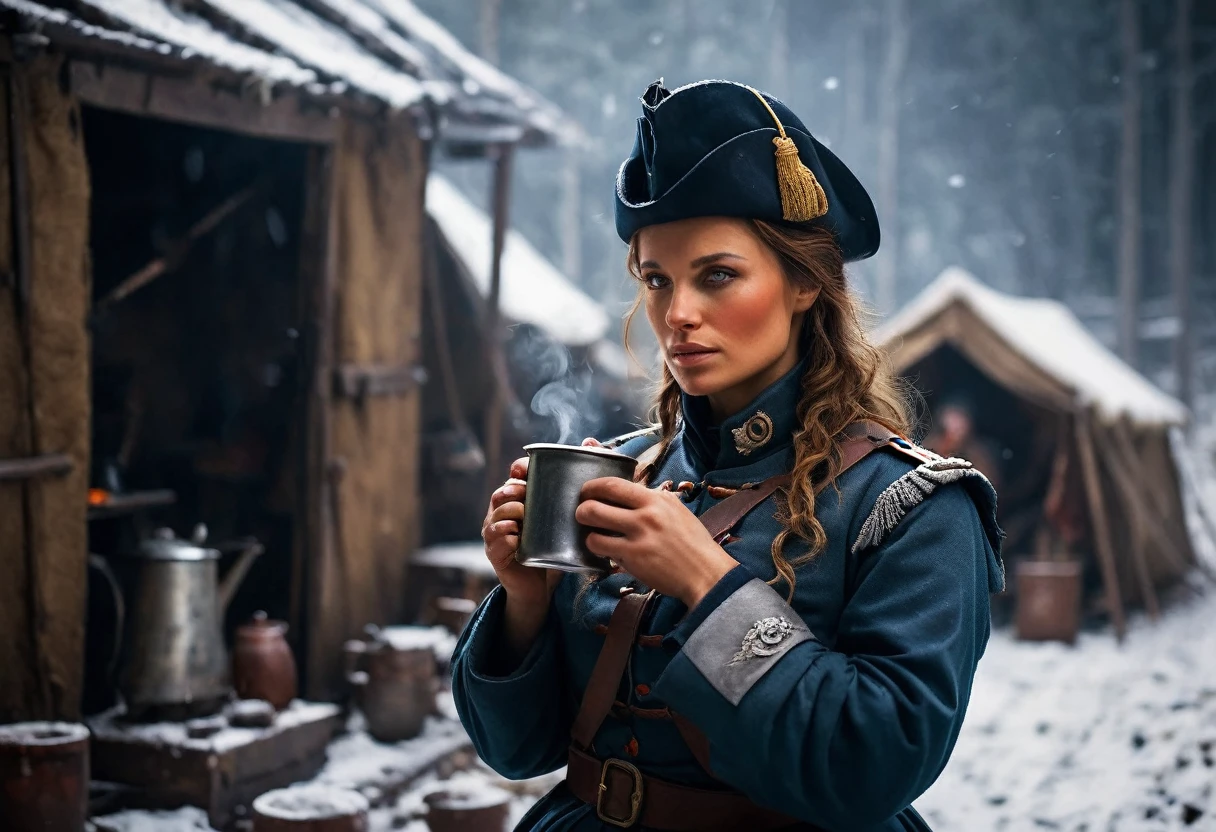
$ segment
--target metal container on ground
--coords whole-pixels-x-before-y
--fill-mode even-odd
[[[1024,560],[1017,563],[1016,571],[1017,592],[1015,618],[1015,628],[1018,639],[1039,641],[1054,640],[1071,644],[1075,642],[1079,630],[1082,587],[1082,563],[1075,561]]]
[[[369,804],[366,798],[352,790],[320,785],[299,785],[268,792],[258,797],[252,804],[253,832],[367,832]]]
[[[444,788],[426,795],[424,799],[427,806],[426,822],[431,832],[503,832],[509,815],[511,794],[501,789],[489,785],[472,788],[461,786]]]
[[[74,723],[44,722],[25,722],[0,726],[0,822],[5,832],[80,832],[84,829],[88,808],[88,791],[90,776],[89,745],[90,734],[86,726]]]
[[[525,446],[529,459],[524,516],[517,559],[521,564],[570,572],[605,573],[611,570],[610,562],[588,551],[585,537],[592,529],[576,522],[575,515],[583,485],[590,480],[605,477],[619,477],[631,481],[637,464],[633,458],[604,448],[538,443]]]

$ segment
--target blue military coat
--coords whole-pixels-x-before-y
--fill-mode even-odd
[[[899,454],[878,450],[848,470],[817,499],[816,514],[827,535],[827,548],[797,570],[793,603],[786,604],[786,586],[765,583],[775,576],[769,545],[780,529],[772,498],[746,516],[723,546],[740,563],[691,611],[676,599],[661,597],[645,621],[618,698],[635,708],[608,718],[594,740],[594,754],[628,760],[649,776],[708,789],[725,783],[762,805],[829,830],[927,830],[911,805],[945,767],[963,721],[975,670],[990,633],[989,594],[1003,588],[994,494],[983,475],[968,467],[921,465]],[[587,586],[585,577],[567,574],[556,590],[544,630],[517,668],[503,668],[498,640],[504,597],[500,586],[486,598],[462,635],[453,660],[453,692],[460,717],[483,761],[509,779],[537,776],[565,765],[571,723],[604,640],[604,629],[629,577],[617,574]],[[700,517],[724,492],[709,487],[737,488],[790,470],[801,368],[796,368],[721,426],[713,426],[704,399],[684,397],[684,424],[653,480],[695,483],[684,495],[688,508]],[[518,828],[522,830],[608,830],[592,808],[571,795],[563,784],[539,801]],[[750,629],[763,619],[783,616],[797,625],[771,654],[734,662]],[[671,721],[646,717],[663,706],[684,715],[708,736],[715,779],[700,767]],[[754,448],[734,434],[760,411],[772,422],[771,438]],[[635,456],[656,440],[641,436],[621,448]],[[785,554],[793,560],[801,542],[791,542]]]

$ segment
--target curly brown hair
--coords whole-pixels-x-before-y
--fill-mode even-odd
[[[772,542],[771,555],[777,574],[769,583],[785,582],[792,600],[796,568],[814,558],[826,546],[826,535],[815,515],[815,483],[834,484],[842,463],[836,439],[848,425],[867,419],[905,436],[911,431],[911,390],[893,374],[885,354],[868,342],[864,329],[862,305],[847,284],[842,253],[830,232],[820,229],[750,220],[755,234],[778,256],[786,276],[794,284],[820,290],[817,300],[804,317],[800,339],[800,356],[807,357],[797,409],[800,427],[794,434],[795,459],[792,482],[778,516],[784,528]],[[639,470],[638,479],[648,483],[677,433],[681,414],[680,388],[664,362],[650,419],[659,429],[659,452],[653,463]],[[791,561],[784,556],[785,545],[792,535],[810,544],[807,553]],[[627,265],[631,274],[642,283],[636,234],[629,246]],[[628,346],[630,329],[634,316],[644,303],[645,285],[639,285],[639,293],[625,319],[625,342]]]

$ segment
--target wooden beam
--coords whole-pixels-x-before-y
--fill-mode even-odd
[[[68,473],[73,470],[74,464],[71,458],[65,454],[48,454],[39,456],[19,459],[0,460],[0,481],[14,481],[61,475]]]
[[[1110,615],[1114,624],[1118,641],[1122,641],[1126,634],[1126,621],[1118,581],[1113,549],[1101,487],[1089,421],[1091,414],[1087,410],[1076,414],[1074,423],[1079,455],[1082,467],[1083,479],[1090,510],[1090,523],[1093,534],[1094,545],[1098,555]]]
[[[101,313],[114,303],[122,300],[167,272],[173,270],[182,262],[195,242],[216,228],[230,215],[237,211],[257,193],[260,186],[256,185],[246,188],[224,201],[193,225],[182,238],[173,242],[167,254],[154,259],[122,281],[96,305],[97,312]]]
[[[355,399],[360,399],[370,396],[393,396],[405,394],[426,382],[427,374],[424,368],[418,365],[398,366],[371,364],[343,364],[334,368],[334,396]]]
[[[486,339],[494,380],[490,387],[490,395],[485,414],[484,441],[486,464],[486,486],[487,494],[502,479],[501,462],[501,427],[504,402],[507,396],[508,378],[502,344],[500,301],[502,256],[505,246],[505,237],[508,226],[510,180],[514,146],[509,144],[499,145],[494,165],[492,251],[490,282],[487,298]]]
[[[305,107],[301,98],[294,95],[281,96],[266,103],[238,95],[202,74],[175,76],[149,73],[94,61],[75,59],[70,62],[71,89],[83,103],[105,109],[273,139],[328,144],[337,140],[338,119],[334,115]]]

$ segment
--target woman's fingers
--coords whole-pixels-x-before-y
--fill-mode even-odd
[[[514,501],[501,504],[492,510],[487,521],[491,524],[506,520],[522,521],[525,511],[524,503]]]
[[[523,480],[513,479],[505,483],[493,492],[490,503],[491,511],[508,502],[522,502],[526,492],[526,485]]]
[[[581,489],[580,498],[585,501],[594,500],[627,508],[639,508],[646,504],[652,496],[651,490],[642,485],[617,477],[604,477],[588,481]]]
[[[583,500],[576,509],[575,518],[578,523],[622,534],[627,533],[635,524],[632,510],[604,503],[597,500]]]
[[[527,457],[517,459],[511,464],[509,472],[509,477],[513,479],[526,480],[529,461]]]
[[[582,441],[581,445],[585,447],[602,447],[602,443],[596,439],[592,437],[588,437]]]
[[[491,563],[496,569],[500,569],[512,562],[518,549],[519,539],[518,532],[511,532],[507,530],[500,530],[495,532],[488,532],[486,539],[486,552]]]
[[[610,558],[628,570],[627,557],[630,551],[628,542],[625,538],[597,532],[591,532],[586,537],[587,548],[593,553],[601,557]]]

